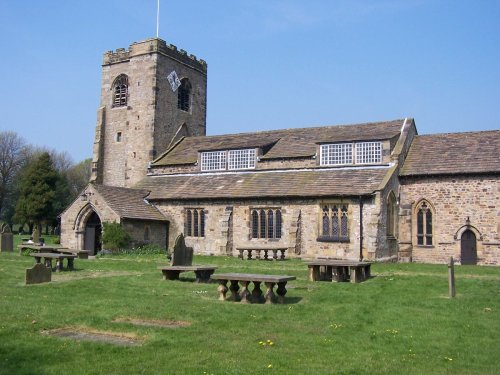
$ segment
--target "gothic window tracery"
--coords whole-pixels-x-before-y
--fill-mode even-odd
[[[431,207],[429,203],[424,200],[418,204],[415,214],[416,216],[416,229],[417,245],[424,246],[433,246],[433,212]]]
[[[263,208],[259,209],[251,209],[251,234],[252,238],[258,238],[277,239],[281,238],[282,232],[282,214],[280,209],[268,208]]]
[[[185,220],[184,231],[186,237],[205,237],[205,211],[201,208],[189,208],[185,210]]]
[[[349,241],[349,214],[348,205],[343,203],[335,203],[333,204],[326,204],[322,206],[320,233],[318,240],[332,242],[345,242]]]

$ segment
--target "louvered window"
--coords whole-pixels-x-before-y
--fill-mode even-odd
[[[116,78],[113,84],[113,92],[114,94],[112,107],[119,107],[127,105],[128,97],[128,79],[127,75],[122,74]]]
[[[191,85],[188,79],[186,78],[185,78],[181,80],[181,84],[178,89],[178,101],[177,105],[178,109],[180,109],[187,112],[190,110],[191,102]]]

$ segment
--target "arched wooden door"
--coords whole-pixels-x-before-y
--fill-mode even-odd
[[[477,265],[477,250],[476,237],[473,231],[469,230],[469,229],[462,233],[461,240],[461,265]]]
[[[84,239],[84,249],[90,252],[90,255],[94,255],[101,250],[101,231],[102,231],[100,218],[94,211],[89,217],[87,221],[85,226]]]

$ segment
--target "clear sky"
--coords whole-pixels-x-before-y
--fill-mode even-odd
[[[160,0],[160,38],[208,62],[208,100],[207,133],[211,135],[274,129],[356,123],[414,117],[420,134],[500,129],[500,0],[378,0]],[[156,0],[0,0],[0,110],[0,130],[15,130],[30,143],[69,152],[76,162],[91,156],[100,88],[102,55],[105,51],[128,47],[133,42],[156,36]]]

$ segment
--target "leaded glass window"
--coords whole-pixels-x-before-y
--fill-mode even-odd
[[[282,232],[282,214],[280,209],[275,209],[271,208],[267,209],[261,208],[263,209],[251,209],[251,238],[258,238],[277,239],[281,238]]]
[[[184,233],[186,237],[205,237],[205,213],[203,209],[199,208],[193,208],[191,209],[185,209],[185,218]]]
[[[433,214],[431,209],[429,205],[426,201],[424,201],[418,205],[416,212],[417,245],[426,246],[433,246]]]
[[[349,212],[347,204],[331,204],[322,206],[321,229],[321,233],[319,239],[321,241],[338,241],[340,242],[349,240]]]

